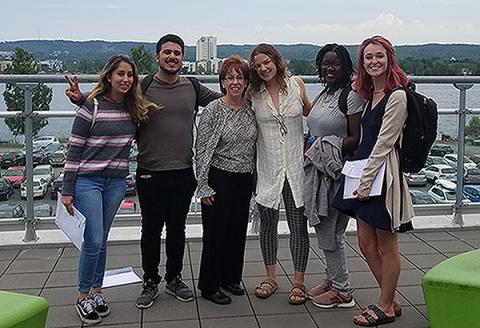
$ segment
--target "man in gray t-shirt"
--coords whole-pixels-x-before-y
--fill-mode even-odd
[[[144,284],[142,291],[136,302],[137,308],[147,308],[151,306],[158,292],[158,283],[162,280],[157,270],[160,263],[160,245],[163,226],[166,225],[166,256],[165,292],[183,301],[193,301],[193,292],[182,280],[181,276],[185,242],[185,223],[192,197],[196,187],[196,182],[192,167],[193,145],[193,129],[197,103],[201,106],[205,106],[211,101],[222,96],[202,85],[195,87],[192,80],[178,75],[182,67],[184,44],[180,37],[170,34],[162,37],[157,43],[156,54],[158,69],[154,77],[143,91],[146,98],[160,106],[161,110],[149,112],[147,121],[141,124],[138,131],[137,140],[139,151],[138,156],[137,187],[142,217],[141,252]]]
[[[142,83],[142,90],[146,98],[159,106],[161,110],[149,110],[148,119],[139,126],[136,139],[138,146],[137,190],[141,209],[142,221],[141,246],[143,277],[144,282],[142,291],[136,302],[137,307],[143,309],[151,307],[158,293],[158,285],[162,279],[159,273],[161,236],[164,225],[166,226],[166,257],[165,292],[183,301],[193,301],[193,292],[183,281],[181,276],[185,242],[185,224],[190,205],[196,186],[196,180],[192,169],[193,145],[193,128],[197,104],[203,107],[215,99],[220,98],[223,94],[215,92],[193,80],[178,75],[183,65],[184,43],[180,37],[168,33],[157,42],[156,55],[158,70],[154,76],[149,76],[149,83]],[[78,86],[78,80],[66,78],[71,87],[65,92],[74,103],[81,104],[85,99]]]

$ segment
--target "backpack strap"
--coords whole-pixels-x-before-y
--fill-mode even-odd
[[[196,98],[195,105],[195,110],[194,112],[196,117],[199,109],[200,93],[200,83],[198,79],[194,77],[190,77],[190,76],[186,78],[188,78],[192,84],[195,91]]]
[[[347,105],[348,100],[348,96],[352,88],[350,84],[347,84],[342,90],[339,96],[338,103],[339,108],[342,113],[347,117],[348,107],[348,103]]]
[[[145,94],[146,90],[148,89],[152,82],[154,78],[154,75],[152,74],[150,75],[145,76],[141,82],[141,88],[142,94]]]
[[[98,112],[98,100],[95,98],[93,98],[94,107],[93,110],[91,124],[89,132],[90,131],[92,130],[96,120]]]

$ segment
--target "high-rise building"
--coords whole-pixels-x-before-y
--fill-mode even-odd
[[[212,59],[216,59],[217,57],[217,38],[213,36],[203,36],[197,41],[196,48],[196,60],[198,61],[202,61]]]

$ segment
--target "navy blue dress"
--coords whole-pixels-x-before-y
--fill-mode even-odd
[[[351,217],[358,218],[370,225],[383,230],[391,231],[391,218],[386,208],[385,203],[386,187],[385,189],[385,178],[381,196],[373,196],[366,200],[361,201],[356,198],[350,199],[343,199],[343,183],[334,199],[332,206],[336,208],[341,212]],[[378,138],[382,123],[382,119],[388,99],[388,95],[385,95],[372,109],[370,100],[361,121],[362,131],[362,139],[360,144],[353,156],[352,160],[367,159],[370,155]]]

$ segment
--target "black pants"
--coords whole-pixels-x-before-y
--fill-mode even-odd
[[[177,170],[154,172],[139,168],[137,170],[137,187],[142,219],[141,247],[143,275],[143,280],[152,279],[157,283],[161,282],[161,277],[158,273],[158,268],[160,261],[160,246],[163,227],[166,224],[166,252],[167,258],[165,280],[170,281],[182,271],[185,242],[185,224],[192,196],[196,187],[196,182],[192,168]]]
[[[249,173],[232,173],[211,167],[209,174],[209,184],[215,191],[213,206],[202,205],[203,245],[198,288],[203,292],[208,293],[217,291],[220,284],[240,283],[242,275],[245,244],[249,213],[250,200],[253,189],[253,175]]]

